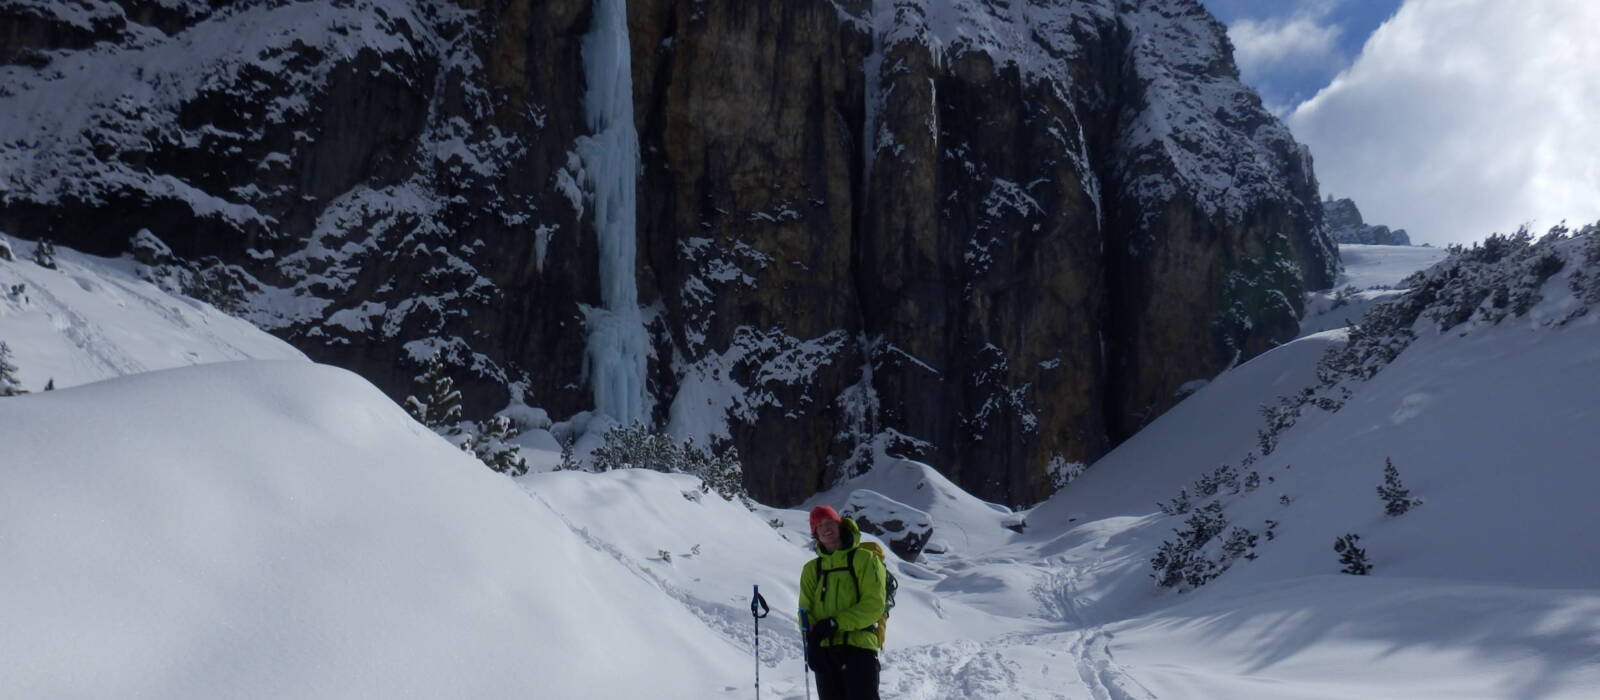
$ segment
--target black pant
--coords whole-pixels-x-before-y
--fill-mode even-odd
[[[877,656],[874,652],[857,647],[842,645],[811,650],[811,669],[815,671],[819,700],[878,700],[879,666]]]

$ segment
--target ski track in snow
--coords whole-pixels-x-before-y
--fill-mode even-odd
[[[966,639],[885,652],[882,683],[884,697],[908,700],[932,700],[948,698],[993,698],[1006,697],[1059,698],[1063,700],[1161,700],[1116,660],[1111,648],[1112,635],[1099,627],[1075,631],[1011,634],[988,640]]]
[[[1091,691],[1095,700],[1159,700],[1156,696],[1138,682],[1126,669],[1116,662],[1110,648],[1111,634],[1100,628],[1083,632],[1071,647],[1077,660],[1077,669],[1081,680]]]
[[[719,633],[732,646],[740,650],[751,649],[754,643],[754,630],[749,619],[749,611],[725,604],[701,599],[669,583],[635,561],[615,546],[595,536],[586,528],[576,525],[563,513],[535,492],[524,488],[524,493],[550,510],[578,537],[589,547],[614,559],[638,577],[650,583],[680,603],[709,627]],[[761,646],[763,666],[774,667],[799,658],[802,652],[793,635],[764,635]]]
[[[114,342],[104,336],[98,325],[76,311],[73,307],[56,296],[45,285],[36,285],[29,289],[28,294],[37,299],[36,303],[46,308],[54,327],[75,346],[83,351],[83,355],[99,363],[113,376],[134,374],[150,369],[136,360],[125,356]],[[80,276],[79,285],[84,284]]]

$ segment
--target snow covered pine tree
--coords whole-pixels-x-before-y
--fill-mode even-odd
[[[1422,503],[1421,499],[1412,497],[1409,489],[1405,488],[1400,480],[1397,469],[1393,464],[1391,459],[1386,458],[1385,474],[1384,483],[1376,487],[1377,491],[1384,502],[1386,514],[1391,517],[1397,517],[1404,514]]]
[[[1343,564],[1342,573],[1357,575],[1368,575],[1372,570],[1372,565],[1367,561],[1365,550],[1357,545],[1360,536],[1352,533],[1337,538],[1334,547],[1335,551],[1340,554],[1340,563]]]
[[[473,435],[461,446],[463,450],[471,453],[495,471],[516,476],[527,474],[528,467],[516,446],[508,443],[515,433],[510,419],[504,416],[495,416],[479,425]]]
[[[436,354],[429,361],[423,374],[417,376],[417,393],[426,397],[421,399],[415,395],[407,396],[404,406],[415,419],[439,434],[455,434],[459,432],[458,424],[461,418],[461,394],[454,386],[453,381],[445,373],[442,358]]]
[[[16,375],[18,368],[12,361],[10,347],[4,342],[0,340],[0,397],[13,396],[27,393],[22,387]]]

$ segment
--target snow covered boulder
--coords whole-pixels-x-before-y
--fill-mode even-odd
[[[927,513],[891,499],[875,491],[860,489],[851,494],[843,511],[843,515],[854,519],[862,531],[878,536],[886,540],[893,551],[905,561],[915,561],[932,535],[933,527]]]

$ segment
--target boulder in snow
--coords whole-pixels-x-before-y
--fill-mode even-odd
[[[878,536],[886,540],[893,551],[905,561],[915,561],[933,533],[931,519],[927,513],[891,499],[875,491],[861,489],[852,492],[842,514],[855,520],[862,531]]]

